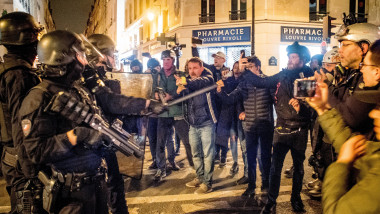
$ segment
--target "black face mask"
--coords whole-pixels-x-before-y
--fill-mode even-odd
[[[4,46],[6,47],[9,54],[15,54],[21,56],[25,59],[31,64],[33,63],[37,55],[37,47],[38,41],[25,45],[8,45]]]

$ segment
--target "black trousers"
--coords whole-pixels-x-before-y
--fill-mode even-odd
[[[108,214],[107,200],[107,196],[106,191],[104,187],[104,181],[98,181],[91,184],[85,185],[77,192],[70,192],[68,196],[64,197],[61,195],[57,209],[54,213],[65,214]]]

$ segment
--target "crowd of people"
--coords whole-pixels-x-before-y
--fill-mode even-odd
[[[290,150],[293,166],[284,173],[292,178],[291,205],[295,212],[305,212],[301,196],[303,186],[305,153],[310,138],[313,153],[309,160],[316,176],[307,186],[311,197],[322,197],[323,213],[380,213],[379,169],[380,111],[377,106],[380,102],[380,36],[378,27],[367,23],[343,24],[335,37],[341,45],[325,53],[311,57],[308,48],[295,42],[287,47],[288,62],[286,68],[271,77],[264,74],[259,56],[242,56],[233,64],[231,72],[225,64],[227,56],[222,52],[213,53],[214,62],[211,66],[200,59],[196,44],[192,46],[192,58],[187,60],[184,71],[179,71],[174,64],[178,59],[174,50],[166,50],[161,53],[162,67],[159,60],[152,58],[148,60],[146,72],[140,60],[133,60],[130,65],[132,73],[152,75],[152,96],[147,99],[122,95],[120,81],[107,78],[106,72],[117,72],[114,58],[115,44],[107,35],[93,34],[86,39],[70,31],[60,30],[47,33],[38,41],[39,34],[42,29],[28,13],[14,12],[0,17],[0,44],[5,46],[7,51],[0,66],[0,113],[1,141],[3,148],[1,164],[11,202],[12,213],[125,213],[129,213],[125,199],[124,181],[120,173],[115,151],[104,145],[114,140],[107,135],[93,128],[86,123],[90,115],[99,114],[110,120],[122,117],[124,124],[123,128],[129,132],[138,132],[144,124],[141,115],[149,115],[147,134],[152,161],[148,168],[155,171],[153,179],[160,183],[167,175],[167,170],[179,171],[180,167],[175,160],[181,141],[185,148],[188,164],[196,173],[195,179],[185,184],[188,188],[195,188],[195,194],[205,194],[213,191],[213,174],[215,166],[226,167],[227,153],[231,151],[233,163],[229,171],[231,177],[235,176],[242,167],[244,171],[243,176],[236,181],[237,185],[248,184],[242,198],[253,198],[263,204],[261,213],[275,213],[285,157]],[[310,80],[317,84],[315,91],[302,97],[295,95],[295,80]],[[166,105],[171,101],[201,91],[206,91],[175,105]],[[238,144],[240,144],[244,167],[238,165]],[[261,173],[261,185],[256,184],[257,164]],[[36,71],[32,66],[37,54],[40,65]],[[262,191],[255,192],[258,185]]]

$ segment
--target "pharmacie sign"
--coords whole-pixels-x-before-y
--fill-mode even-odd
[[[194,29],[192,33],[193,37],[197,37],[200,39],[202,39],[204,44],[213,43],[223,43],[244,42],[249,42],[251,38],[251,27],[236,27],[234,28],[223,28],[211,29],[195,30]]]
[[[322,42],[323,34],[323,29],[321,28],[313,28],[299,27],[295,27],[281,26],[281,42],[292,42],[297,41],[311,43],[320,43]]]

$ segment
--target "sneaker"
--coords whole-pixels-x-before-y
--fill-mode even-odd
[[[154,160],[151,165],[149,165],[148,169],[157,169],[158,168],[156,163]]]
[[[226,162],[220,162],[219,164],[219,168],[224,168],[226,166]]]
[[[197,178],[196,178],[191,181],[186,183],[186,186],[189,187],[198,187],[203,183]]]
[[[268,201],[268,204],[267,202],[261,211],[260,214],[272,214],[276,213],[276,203],[272,202],[273,201]]]
[[[198,194],[203,194],[210,193],[212,190],[211,186],[205,185],[207,184],[201,183],[203,184],[200,184],[199,188],[193,193]]]
[[[156,181],[160,181],[164,178],[166,177],[166,170],[164,170],[158,169],[154,177],[155,182]]]
[[[310,182],[306,185],[309,190],[311,190],[315,188],[317,186],[321,185],[322,182],[320,181],[322,180],[316,179]]]
[[[304,207],[304,205],[300,197],[296,197],[298,198],[291,198],[291,205],[294,211],[297,212],[305,212]]]
[[[234,175],[239,171],[239,167],[237,162],[234,162],[230,170],[230,175]]]
[[[251,198],[255,196],[255,189],[248,187],[245,191],[245,192],[240,196],[244,198],[248,197]]]
[[[293,176],[294,169],[293,164],[290,168],[285,170],[284,173],[286,178],[292,178]]]
[[[244,176],[243,177],[236,181],[237,185],[247,184],[248,182],[248,178]]]
[[[180,168],[175,162],[171,162],[170,164],[169,162],[168,168],[172,170],[176,171],[180,170]]]
[[[315,188],[309,190],[308,193],[310,197],[316,198],[320,198],[322,195],[322,183],[319,184],[321,185],[317,185],[313,187]]]

